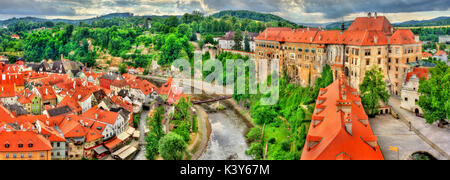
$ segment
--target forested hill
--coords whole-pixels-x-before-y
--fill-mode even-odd
[[[450,17],[439,17],[437,18],[432,19],[428,20],[424,20],[420,21],[415,20],[399,23],[394,23],[394,26],[408,27],[412,27],[429,26],[439,26],[450,25]]]
[[[103,19],[122,18],[127,18],[134,17],[132,13],[110,13],[112,14],[108,14],[92,18],[86,19],[77,20],[61,19],[49,19],[33,17],[13,18],[1,21],[0,19],[0,25],[8,25],[15,24],[22,21],[28,22],[39,23],[43,23],[49,21],[53,22],[54,23],[63,22],[69,24],[78,24],[81,22],[87,23],[91,23],[91,22]]]
[[[268,14],[250,11],[244,10],[226,10],[228,11],[223,11],[213,14],[212,16],[216,18],[220,18],[224,16],[230,16],[245,19],[243,18],[251,19],[253,20],[266,22],[277,21],[285,22],[289,24],[296,25],[296,23],[289,21],[278,16],[272,14]]]
[[[433,26],[443,26],[450,25],[450,17],[439,17],[437,18],[436,18],[428,20],[415,20],[398,23],[393,23],[394,26],[399,27],[414,27]],[[339,29],[341,25],[342,22],[336,22],[326,25],[326,29]],[[345,27],[348,28],[351,24],[354,21],[345,21]]]

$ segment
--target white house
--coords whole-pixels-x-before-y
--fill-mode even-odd
[[[421,78],[428,78],[429,74],[428,75],[428,70],[427,68],[423,68],[415,67],[412,72],[408,72],[405,79],[404,83],[402,87],[401,96],[401,103],[400,107],[409,111],[414,112],[417,114],[423,114],[423,112],[421,108],[417,105],[418,99],[419,101],[420,94],[418,91],[419,86],[419,82]]]

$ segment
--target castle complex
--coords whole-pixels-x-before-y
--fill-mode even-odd
[[[270,60],[275,59],[279,59],[280,63],[280,72],[285,72],[292,82],[304,86],[312,86],[320,75],[325,65],[330,65],[334,75],[334,80],[338,79],[338,75],[344,71],[347,82],[351,87],[359,90],[359,85],[362,81],[364,77],[365,71],[375,66],[382,69],[388,89],[391,94],[400,95],[405,76],[409,69],[408,63],[414,62],[420,60],[422,55],[421,43],[418,36],[415,36],[409,29],[395,29],[386,17],[369,13],[367,17],[360,17],[356,18],[349,28],[345,30],[343,26],[338,30],[323,30],[319,28],[304,28],[300,29],[282,28],[268,28],[263,32],[258,35],[255,39],[256,46],[255,51],[256,61],[264,59]]]

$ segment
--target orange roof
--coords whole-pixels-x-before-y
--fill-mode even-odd
[[[132,104],[131,104],[128,102],[124,100],[122,100],[124,99],[118,96],[114,96],[112,97],[111,98],[111,99],[114,103],[130,112],[133,112],[133,109]]]
[[[119,115],[118,113],[109,111],[101,110],[103,109],[98,108],[98,106],[95,106],[93,107],[81,115],[83,117],[84,117],[98,121],[110,124],[114,124],[116,121]],[[130,112],[132,112],[131,110]]]
[[[356,19],[348,29],[342,32],[337,30],[327,30],[327,31],[316,29],[295,29],[295,30],[288,28],[268,28],[255,39],[260,40],[284,42],[303,43],[320,44],[319,48],[323,47],[323,44],[340,44],[364,46],[382,45],[386,45],[390,42],[392,44],[416,44],[421,42],[415,42],[415,37],[411,30],[403,29],[394,31],[393,27],[389,21],[383,16],[378,16],[377,18],[371,17],[360,17]]]
[[[145,95],[149,95],[150,94],[154,91],[156,90],[157,92],[157,87],[151,83],[146,80],[137,79],[133,79],[128,81],[128,84],[130,84],[130,88],[135,89],[140,89]]]
[[[107,142],[105,142],[104,146],[105,144],[105,148],[106,147],[109,149],[111,149],[115,147],[123,141],[117,138],[113,138],[113,139]]]
[[[445,55],[443,56],[448,56],[446,52],[442,50],[438,51],[436,54],[435,52],[435,56],[440,56]]]
[[[158,94],[163,95],[169,95],[169,92],[172,86],[172,81],[173,81],[172,77],[170,77],[167,82],[162,85],[158,90]]]
[[[421,79],[423,77],[427,78],[428,73],[428,69],[426,68],[415,67],[412,72],[408,72],[406,77],[405,84],[410,80],[411,76],[415,75],[418,79]]]
[[[44,86],[42,87],[37,87],[38,90],[41,96],[42,101],[50,100],[53,99],[57,99],[56,94],[53,88],[49,86]]]
[[[65,140],[65,138],[59,134],[59,132],[52,127],[49,126],[45,124],[41,121],[37,120],[39,121],[35,122],[40,124],[41,130],[40,134],[41,134],[45,135],[50,142],[64,142]]]
[[[345,83],[345,78],[342,74],[342,78],[334,82],[325,89],[321,89],[316,105],[315,111],[312,117],[312,121],[308,133],[306,141],[301,158],[303,160],[328,160],[345,159],[360,160],[364,159],[377,160],[384,160],[381,151],[376,141],[376,137],[373,133],[366,114],[361,103],[361,100],[357,94],[357,90],[353,89]]]
[[[59,103],[57,107],[69,106],[70,109],[75,113],[81,112],[82,110],[82,108],[75,99],[70,96],[65,96],[61,102]]]
[[[408,44],[421,43],[415,41],[415,37],[411,30],[409,29],[399,29],[394,32],[394,33],[390,38],[390,43],[393,44]]]
[[[422,57],[425,58],[433,57],[432,56],[432,54],[430,53],[425,51],[425,52],[422,53]]]
[[[388,21],[386,17],[382,16],[373,16],[371,17],[357,17],[350,26],[347,30],[352,31],[362,31],[366,30],[373,31],[380,31],[386,34],[391,34],[391,29],[393,28],[392,24]]]
[[[44,151],[48,151],[52,150],[52,147],[49,141],[42,136],[34,132],[30,131],[4,131],[0,133],[0,152],[23,152]],[[8,144],[9,146],[7,149],[4,144]],[[21,146],[23,147],[19,147],[19,144],[23,145]]]

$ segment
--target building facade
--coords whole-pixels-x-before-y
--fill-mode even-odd
[[[339,73],[344,72],[347,78],[347,83],[353,88],[359,89],[359,85],[364,78],[365,71],[375,67],[380,68],[383,72],[388,89],[390,93],[399,95],[401,90],[402,82],[408,68],[408,63],[414,62],[422,58],[421,43],[418,38],[409,30],[395,29],[389,21],[384,16],[370,15],[369,13],[368,17],[358,17],[346,31],[343,26],[341,30],[326,30],[311,28],[296,29],[286,28],[268,28],[257,37],[255,38],[256,46],[256,61],[278,59],[280,63],[280,72],[285,72],[292,82],[304,86],[312,86],[320,75],[325,65],[330,65],[334,75],[336,80]]]

